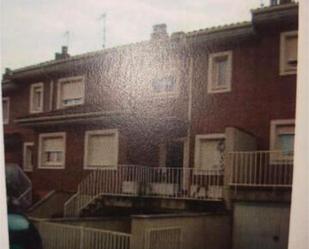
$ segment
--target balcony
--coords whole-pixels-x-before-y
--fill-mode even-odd
[[[147,167],[135,165],[120,165],[114,169],[96,170],[91,173],[79,184],[77,193],[70,198],[65,205],[65,216],[76,216],[92,202],[104,196],[126,196],[152,198],[183,199],[181,200],[202,200],[221,201],[223,198],[223,170],[205,170],[190,168],[167,168]]]
[[[264,187],[288,188],[292,186],[293,168],[293,152],[271,151],[243,151],[241,152],[233,152],[229,153],[228,158],[230,172],[230,176],[229,185],[237,187]]]

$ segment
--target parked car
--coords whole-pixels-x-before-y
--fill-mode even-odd
[[[10,245],[10,249],[42,249],[42,242],[39,233],[35,227],[24,215],[16,213],[8,213],[9,238]]]

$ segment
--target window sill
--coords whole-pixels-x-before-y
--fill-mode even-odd
[[[70,108],[84,105],[84,103],[80,103],[82,104],[68,105],[61,105],[57,107],[57,110],[63,109],[67,109]]]
[[[159,99],[172,98],[176,98],[180,95],[177,93],[153,93],[150,97],[150,98],[155,99]]]
[[[297,75],[295,74],[297,74],[297,70],[293,71],[282,71],[280,72],[280,76]]]
[[[55,164],[44,164],[46,165],[41,165],[37,168],[40,169],[56,169],[54,170],[61,169],[65,169],[65,166],[61,164],[62,165],[57,164],[59,165]]]
[[[98,166],[93,166],[85,165],[84,168],[84,170],[116,170],[119,168],[116,166],[102,166],[104,165]]]
[[[223,93],[231,92],[231,89],[227,88],[223,89],[214,89],[208,90],[208,94]]]
[[[28,113],[33,114],[43,113],[43,110],[29,110],[31,111]]]

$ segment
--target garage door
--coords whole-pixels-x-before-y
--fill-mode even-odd
[[[289,205],[275,204],[247,203],[235,203],[234,208],[233,231],[233,249],[287,249],[288,240],[289,218],[290,208],[289,210]]]

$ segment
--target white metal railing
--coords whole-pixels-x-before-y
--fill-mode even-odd
[[[270,3],[271,6],[274,6],[282,4],[283,1],[281,0],[271,0]],[[298,0],[290,0],[290,3],[297,3],[300,1]]]
[[[218,200],[222,198],[223,184],[223,170],[208,170],[189,168],[170,168],[148,167],[133,165],[119,165],[116,169],[96,170],[92,172],[79,184],[77,193],[65,203],[65,216],[75,216],[93,200],[101,195],[112,195],[158,197],[184,199],[213,199]]]
[[[78,216],[78,204],[79,194],[78,192],[73,195],[65,202],[64,207],[64,217],[70,217],[70,216],[74,217]]]
[[[293,154],[279,151],[244,151],[242,152],[233,152],[229,153],[227,160],[228,160],[228,167],[230,167],[230,185],[235,186],[269,187],[289,187],[292,185],[293,163]]]
[[[55,223],[40,221],[37,226],[41,236],[44,249],[110,249],[130,249],[130,241],[131,235],[126,233],[117,232],[91,228]]]
[[[27,208],[31,206],[32,202],[32,186],[29,186],[27,190],[17,198],[17,201],[20,203],[22,203],[23,207]]]

